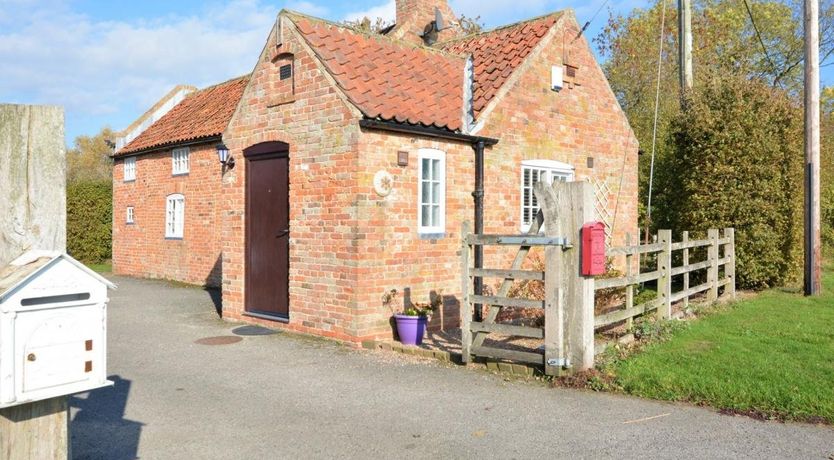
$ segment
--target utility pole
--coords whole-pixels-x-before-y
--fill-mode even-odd
[[[819,294],[821,281],[820,195],[819,165],[820,153],[820,87],[819,64],[819,0],[804,0],[805,66],[804,70],[805,124],[805,232],[804,247],[805,251],[804,278],[804,294],[810,296]]]
[[[693,85],[692,39],[691,0],[678,0],[679,38],[679,66],[681,95],[692,89]]]

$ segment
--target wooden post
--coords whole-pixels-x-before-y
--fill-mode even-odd
[[[691,12],[691,0],[678,0],[679,26],[679,65],[681,93],[682,97],[688,90],[692,89],[693,84],[692,55],[692,35]]]
[[[728,283],[725,288],[725,295],[732,299],[736,299],[736,281],[735,270],[736,264],[734,228],[726,228],[724,231],[724,237],[730,241],[726,246],[725,256],[728,260],[725,266],[725,274]]]
[[[462,285],[460,307],[460,313],[462,356],[462,362],[468,365],[471,361],[471,351],[472,339],[471,324],[473,311],[471,301],[472,285],[472,281],[470,277],[470,254],[471,250],[470,245],[466,242],[466,238],[471,232],[469,222],[463,222],[461,230],[461,243]]]
[[[560,274],[561,295],[559,299],[564,306],[564,335],[567,361],[563,363],[554,362],[550,365],[562,364],[573,372],[587,370],[594,366],[594,278],[581,276],[581,228],[587,222],[593,221],[595,217],[593,188],[590,183],[583,181],[569,183],[557,182],[551,187],[542,182],[536,184],[535,191],[544,212],[546,231],[554,224],[559,231],[573,246],[561,255],[562,265]]]
[[[672,264],[671,255],[672,234],[671,230],[658,230],[658,242],[663,245],[663,250],[658,253],[657,266],[657,270],[661,272],[660,278],[658,280],[658,299],[661,301],[657,312],[659,319],[670,319],[672,315],[671,306],[671,284],[672,280],[671,273]]]
[[[66,163],[64,129],[64,111],[61,107],[12,105],[0,104],[0,217],[0,271],[8,263],[28,250],[66,251]],[[69,455],[69,428],[67,410],[67,397],[57,397],[0,410],[0,459],[67,459]]]
[[[69,427],[67,396],[50,399],[22,405],[0,410],[0,458],[19,460],[68,460],[69,454],[68,425]]]
[[[707,300],[714,303],[718,298],[718,270],[719,248],[718,242],[719,238],[719,233],[718,229],[708,229],[708,238],[710,241],[710,245],[708,248],[708,259],[710,262],[710,267],[708,270],[708,281],[710,284]]]
[[[688,292],[690,285],[690,271],[685,271],[683,275],[683,288],[684,292]],[[689,263],[689,248],[684,248],[682,252],[682,256],[683,260],[682,262],[684,267],[688,267]],[[682,241],[685,245],[689,240],[689,231],[684,231],[682,235]],[[685,310],[689,305],[689,297],[688,295],[683,298],[683,305]]]
[[[544,334],[544,359],[546,375],[559,375],[563,374],[568,362],[565,337],[565,307],[563,295],[563,247],[548,246],[545,250],[545,311]],[[544,194],[537,194],[543,210],[545,231],[546,236],[555,237],[563,237],[560,203],[564,203],[566,190],[562,187],[548,187]]]
[[[625,309],[630,311],[634,306],[634,284],[629,284],[626,288],[626,302]],[[634,267],[633,269],[634,261],[634,254],[629,252],[626,256],[626,274],[627,278],[631,278],[634,274]],[[626,319],[626,326],[630,331],[633,326],[633,316]],[[626,236],[626,246],[632,246],[632,237],[629,232]]]
[[[804,250],[804,294],[810,296],[819,294],[821,286],[820,185],[820,85],[819,62],[819,0],[804,0],[804,33],[805,49],[804,72],[804,101],[805,139],[804,143],[805,159],[805,208],[804,219],[805,227]]]

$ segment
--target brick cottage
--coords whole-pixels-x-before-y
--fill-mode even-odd
[[[591,180],[598,190],[599,210],[613,244],[623,244],[627,233],[637,234],[637,141],[571,10],[560,12],[466,37],[445,0],[397,0],[397,23],[380,34],[367,33],[293,12],[281,11],[251,74],[188,95],[133,139],[115,153],[113,263],[117,274],[168,279],[222,287],[222,313],[225,318],[280,327],[354,342],[391,336],[390,311],[381,304],[381,294],[393,288],[410,294],[405,301],[426,301],[431,293],[443,292],[444,307],[435,319],[448,328],[457,324],[460,283],[460,242],[462,221],[473,221],[476,200],[482,195],[484,233],[518,233],[527,229],[537,210],[531,186],[539,180]],[[231,161],[221,166],[217,153],[227,149]],[[483,175],[475,174],[482,158]]]

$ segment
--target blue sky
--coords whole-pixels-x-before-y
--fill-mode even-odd
[[[0,0],[0,102],[62,105],[66,111],[66,132],[68,143],[77,135],[97,133],[106,124],[118,130],[127,126],[176,84],[188,84],[203,87],[250,72],[278,11],[287,8],[334,20],[368,16],[393,18],[394,0],[281,0],[145,1],[97,0]],[[480,16],[489,28],[566,8],[573,8],[580,22],[588,21],[606,0],[449,0],[454,10],[469,17]],[[634,8],[647,7],[648,0],[611,0],[585,34],[595,37],[607,21],[609,11],[624,14]],[[834,66],[828,66],[823,76],[824,84],[834,84]]]

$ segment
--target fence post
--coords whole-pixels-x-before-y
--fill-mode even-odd
[[[629,284],[626,288],[626,302],[625,309],[630,311],[634,306],[634,284]],[[634,262],[633,258],[634,254],[629,252],[626,256],[626,277],[631,278],[634,274],[633,266]],[[626,319],[626,326],[628,330],[631,330],[633,323],[633,316]],[[630,233],[626,233],[626,246],[632,246],[632,237]]]
[[[563,254],[564,247],[548,246],[545,250],[545,278],[544,365],[546,375],[561,375],[568,366],[565,335],[565,303],[563,294],[566,287],[567,278],[564,271],[564,260],[567,256]],[[566,185],[559,183],[552,185],[541,183],[534,190],[539,201],[544,219],[543,223],[546,235],[556,237],[569,235],[565,230],[566,217],[565,212],[571,213],[563,204],[570,201]]]
[[[561,273],[563,261],[562,247],[548,246],[545,250],[545,309],[544,338],[544,362],[546,375],[560,375],[566,363],[564,331],[564,307],[561,280],[564,278]],[[550,226],[546,226],[547,236],[554,236],[559,231],[554,231]]]
[[[708,229],[708,238],[710,241],[710,245],[708,251],[708,259],[710,262],[710,267],[708,270],[708,281],[710,284],[707,300],[714,303],[718,298],[718,269],[719,247],[718,241],[719,239],[719,229]]]
[[[736,265],[734,228],[726,228],[724,232],[724,237],[730,241],[725,247],[725,256],[728,260],[725,266],[725,274],[728,283],[725,288],[725,293],[730,299],[735,299],[736,295]]]
[[[466,238],[470,233],[470,224],[466,221],[462,223],[461,232],[461,243],[462,285],[460,307],[461,339],[462,351],[461,349],[462,361],[465,365],[471,363],[471,347],[472,339],[471,324],[472,316],[471,291],[472,281],[470,277],[470,255],[471,249],[469,244],[467,243]]]
[[[658,317],[661,319],[671,319],[671,285],[672,279],[671,274],[672,262],[671,258],[672,252],[671,248],[672,242],[672,234],[671,230],[658,230],[658,243],[663,244],[663,249],[658,253],[657,260],[657,270],[661,272],[658,282],[658,298],[661,302],[658,306]]]
[[[561,213],[564,217],[561,227],[563,233],[574,246],[563,256],[562,278],[569,284],[565,290],[566,321],[567,355],[570,359],[572,370],[583,371],[593,367],[595,355],[594,351],[595,297],[595,281],[593,277],[585,277],[581,275],[581,229],[584,224],[595,220],[596,216],[594,205],[595,199],[592,185],[586,181],[566,183],[568,192],[566,196],[568,213]]]
[[[690,287],[690,275],[688,271],[685,271],[683,275],[683,288],[684,292],[688,291]],[[689,248],[685,247],[682,252],[682,262],[684,267],[688,267],[689,263]],[[684,245],[689,242],[689,232],[685,230],[682,234],[682,241]],[[689,305],[689,297],[687,294],[683,299],[683,305],[685,310]]]

